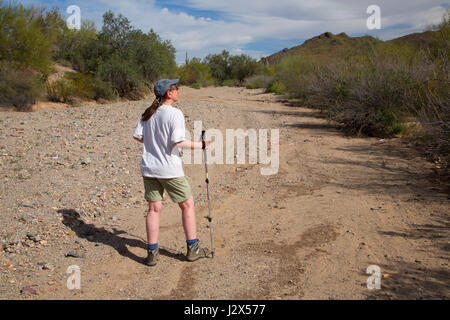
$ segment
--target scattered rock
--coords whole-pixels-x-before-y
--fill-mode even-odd
[[[73,250],[66,253],[65,257],[82,258],[86,257],[85,256],[83,252],[79,252],[75,250]]]
[[[47,263],[43,265],[42,268],[44,270],[54,270],[54,266],[50,264]]]
[[[19,207],[23,207],[34,208],[34,204],[29,202],[21,202],[20,204],[19,202]]]
[[[35,235],[30,233],[27,233],[27,238],[35,242],[40,242],[42,240],[39,235]]]
[[[36,290],[30,286],[26,286],[24,287],[19,291],[22,293],[27,293],[32,295],[36,295],[38,294],[37,290]]]

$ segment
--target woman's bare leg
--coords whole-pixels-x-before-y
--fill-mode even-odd
[[[147,238],[148,244],[153,244],[158,243],[159,232],[160,216],[162,208],[162,201],[158,201],[156,202],[149,202],[149,210],[146,219],[146,224]]]
[[[182,211],[182,221],[185,234],[186,238],[186,240],[193,240],[197,238],[196,231],[196,219],[195,214],[193,197],[192,196],[187,200],[183,202],[179,203],[178,204]]]

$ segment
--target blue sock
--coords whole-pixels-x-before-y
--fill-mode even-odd
[[[158,248],[158,243],[154,243],[156,244],[148,244],[148,250],[154,250]]]
[[[200,240],[196,238],[197,239],[190,240],[186,240],[187,245],[190,246],[198,242]]]

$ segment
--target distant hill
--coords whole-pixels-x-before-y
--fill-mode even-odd
[[[342,33],[335,35],[330,32],[325,32],[325,33],[307,40],[301,45],[290,48],[286,48],[267,57],[261,59],[261,62],[264,62],[268,64],[276,64],[283,58],[290,55],[304,54],[308,54],[335,57],[343,57],[365,49],[371,45],[383,42],[383,41],[367,35],[360,37],[349,37],[346,33]],[[435,33],[434,31],[426,31],[428,32],[410,34],[399,38],[387,41],[386,42],[409,44],[418,47],[428,46],[431,42]]]
[[[433,40],[437,32],[438,31],[428,31],[420,33],[415,33],[404,36],[394,39],[387,41],[388,42],[399,44],[409,44],[415,47],[429,47]]]

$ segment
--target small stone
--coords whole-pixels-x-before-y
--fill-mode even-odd
[[[21,202],[20,204],[19,202],[19,207],[25,207],[34,208],[34,204],[27,202]]]
[[[86,158],[80,161],[81,166],[82,165],[87,165],[91,163],[91,160],[88,158]]]
[[[30,286],[25,286],[27,287],[22,288],[21,293],[25,292],[33,295],[37,295],[38,294],[37,291]]]
[[[84,258],[84,254],[82,252],[78,252],[74,250],[70,251],[64,256],[69,257],[80,258]]]
[[[43,271],[44,270],[52,270],[50,271],[54,270],[54,266],[50,264],[46,263],[42,266]]]
[[[27,238],[35,242],[37,242],[41,241],[41,239],[39,235],[35,235],[31,233],[27,233]]]

